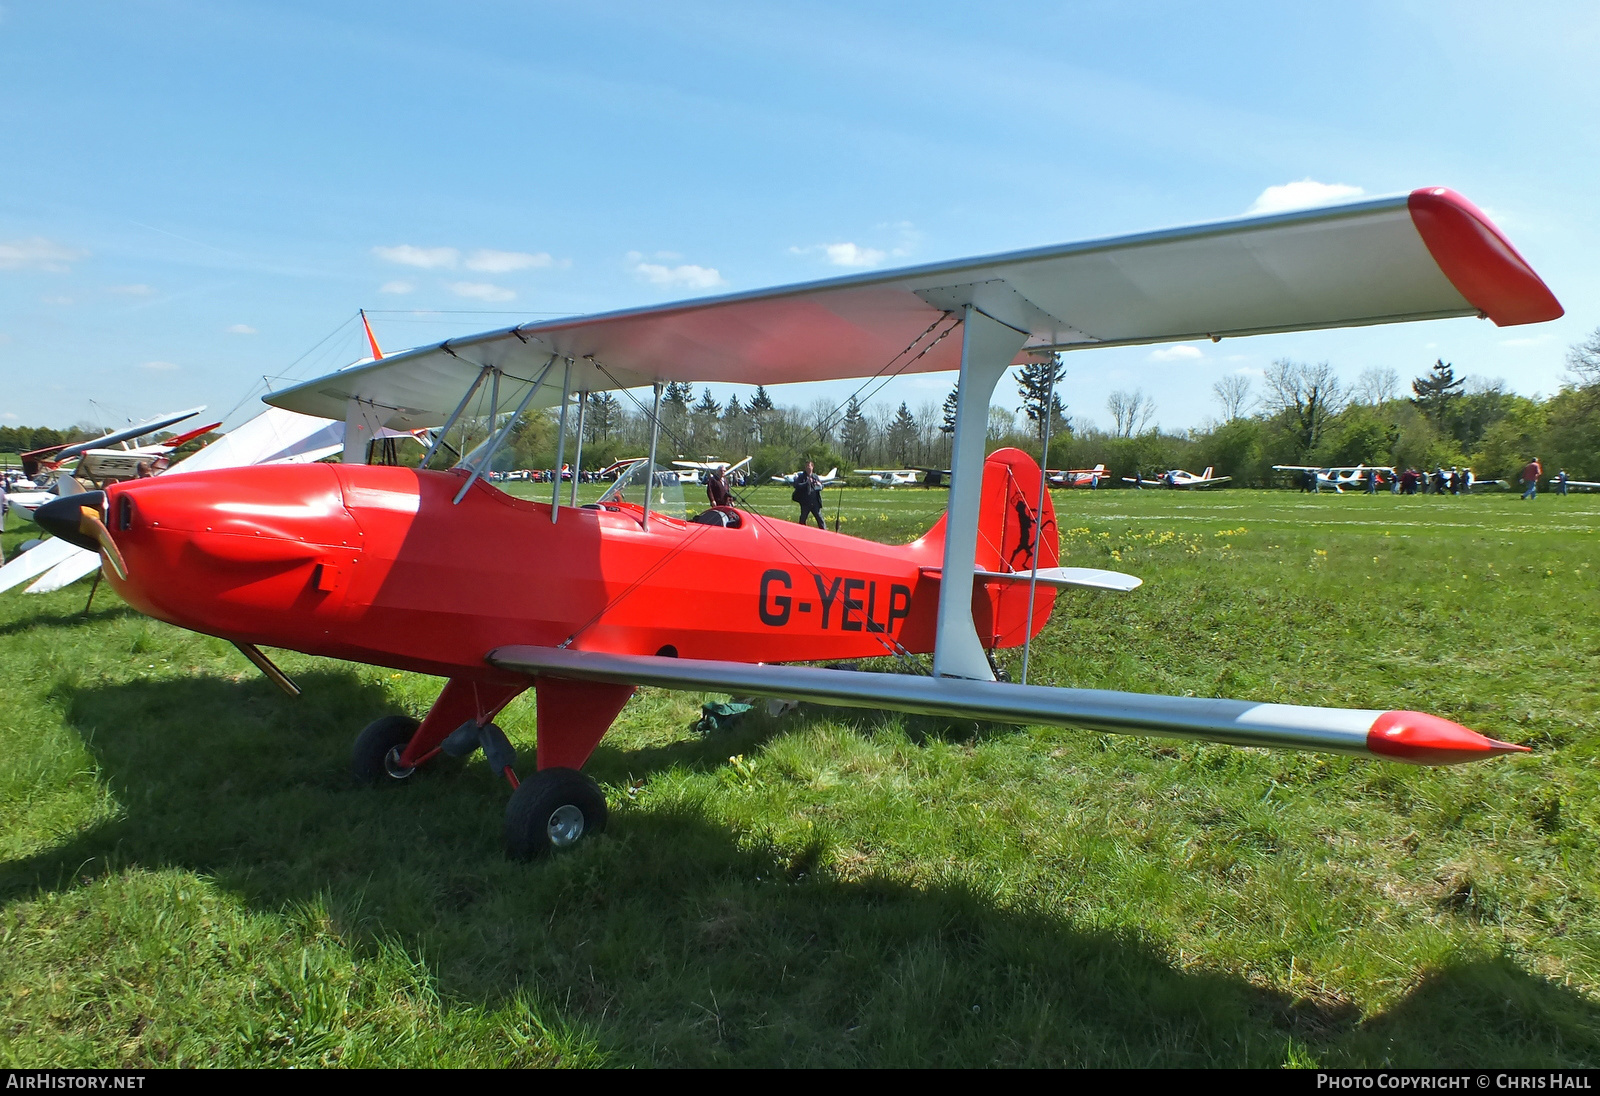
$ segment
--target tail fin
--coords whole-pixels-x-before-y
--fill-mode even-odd
[[[1208,479],[1212,478],[1213,472],[1213,466],[1207,466],[1201,476],[1202,479]]]
[[[1041,472],[1038,464],[1024,452],[1009,447],[995,451],[986,458],[979,512],[977,546],[973,564],[976,569],[1005,573],[1059,565],[1059,536],[1051,493],[1044,491],[1043,508],[1039,508]],[[1019,647],[1030,634],[1037,634],[1049,616],[1058,592],[1052,587],[1039,586],[1034,592],[1033,620],[1028,619],[1029,584],[1017,582],[974,585],[973,613],[978,635],[986,647]],[[942,515],[930,530],[912,546],[932,566],[942,565],[947,517]]]

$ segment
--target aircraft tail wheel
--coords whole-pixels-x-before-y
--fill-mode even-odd
[[[352,748],[351,767],[353,776],[363,784],[387,783],[391,780],[401,780],[411,775],[414,769],[399,767],[399,758],[419,725],[419,721],[408,716],[392,715],[375,720],[358,735]]]
[[[576,769],[553,768],[540,771],[522,782],[508,802],[505,823],[506,854],[513,860],[528,860],[540,858],[558,850],[570,847],[585,837],[603,831],[608,817],[604,794],[594,781]]]

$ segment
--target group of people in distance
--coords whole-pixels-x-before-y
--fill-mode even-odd
[[[1453,468],[1447,471],[1439,467],[1430,474],[1408,467],[1396,477],[1392,489],[1395,493],[1408,495],[1425,494],[1447,494],[1458,495],[1468,490],[1471,484],[1466,471]]]

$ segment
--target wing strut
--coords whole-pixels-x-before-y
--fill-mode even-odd
[[[647,470],[647,479],[641,527],[647,530],[651,499],[653,495],[658,439],[660,424],[660,408],[664,386],[658,380],[654,385],[654,395],[651,416],[651,438]]]
[[[495,454],[539,390],[558,356],[553,353],[543,369],[530,385],[522,400],[503,426],[491,436],[480,459],[476,462],[470,475],[453,500],[453,504],[458,504],[476,480],[489,466]],[[495,369],[492,393],[490,426],[492,430],[497,410],[497,405],[500,371]]]
[[[556,454],[551,516],[552,524],[556,523],[561,503],[560,497],[562,484],[561,471],[564,462],[567,426],[567,419],[573,360],[567,357],[564,371],[563,388],[558,428],[558,445]]]
[[[473,396],[481,386],[482,382],[491,370],[491,366],[485,365],[481,369],[448,419],[438,428],[433,441],[423,458],[419,467],[425,469],[436,452],[444,442],[447,433],[459,418]]]
[[[576,426],[576,450],[574,458],[571,490],[569,505],[575,507],[577,503],[579,481],[580,477],[587,403],[589,396],[588,391],[579,391],[578,396],[578,418]]]
[[[1050,388],[1044,408],[1044,428],[1040,463],[1041,479],[1035,518],[1034,539],[1032,549],[1032,572],[1029,583],[1028,606],[1025,626],[1026,630],[1021,678],[1021,684],[1027,684],[1033,634],[1032,625],[1040,564],[1039,549],[1043,533],[1043,504],[1048,486],[1048,475],[1045,470],[1052,426],[1059,357],[1052,363]]]
[[[933,675],[993,681],[994,676],[973,622],[971,604],[979,506],[982,492],[988,408],[994,387],[1023,346],[1028,334],[995,320],[970,303],[962,307],[963,338],[951,466],[952,482],[947,514],[945,554],[939,597]]]

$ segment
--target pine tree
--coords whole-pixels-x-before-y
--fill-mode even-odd
[[[1414,379],[1412,386],[1414,397],[1411,402],[1437,424],[1443,417],[1454,400],[1462,394],[1465,381],[1454,376],[1452,365],[1438,359],[1427,375]]]
[[[1058,357],[1029,363],[1018,370],[1018,391],[1023,400],[1023,409],[1042,445],[1046,424],[1046,408],[1048,403],[1049,427],[1052,436],[1064,432],[1067,428],[1064,403],[1053,393],[1065,375],[1065,369]]]
[[[713,397],[709,387],[705,387],[701,398],[691,409],[690,423],[693,445],[697,450],[716,445],[717,439],[717,426],[722,407]]]
[[[892,459],[905,466],[910,459],[910,450],[915,442],[918,434],[918,425],[915,418],[910,412],[906,403],[902,402],[887,431],[887,439]]]
[[[942,404],[943,418],[939,430],[949,438],[954,435],[959,393],[959,386],[954,386]]]
[[[845,411],[841,433],[841,440],[852,460],[860,464],[870,439],[870,426],[856,398],[852,396]]]
[[[765,428],[771,417],[774,410],[773,402],[762,386],[758,385],[757,391],[750,401],[748,408],[749,423],[759,444],[766,444]]]
[[[749,418],[736,393],[731,395],[723,411],[720,426],[720,434],[725,444],[740,450],[746,450],[749,438]],[[727,455],[731,460],[735,454],[731,453]]]
[[[590,442],[602,442],[608,440],[613,432],[621,425],[621,405],[619,400],[609,392],[595,392],[590,394],[585,419],[586,440]]]
[[[662,431],[666,436],[664,440],[669,448],[673,449],[686,444],[685,434],[687,429],[689,400],[692,395],[692,387],[686,382],[669,382],[664,389],[660,414]]]

